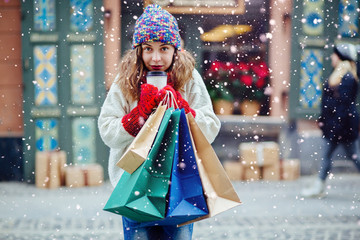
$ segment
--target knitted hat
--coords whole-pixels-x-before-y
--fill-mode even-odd
[[[180,49],[180,37],[178,25],[176,20],[174,16],[167,11],[162,9],[159,5],[153,4],[146,7],[143,14],[139,18],[136,22],[135,27],[135,31],[133,37],[133,48],[145,42],[151,42],[160,41],[160,42],[173,45],[176,49]]]
[[[346,43],[341,43],[343,44],[339,44],[335,45],[334,50],[334,52],[338,55],[341,60],[348,60],[356,62],[357,58],[357,51],[356,47],[352,44]]]

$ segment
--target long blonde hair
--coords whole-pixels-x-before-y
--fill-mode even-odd
[[[139,99],[140,93],[140,86],[145,82],[142,82],[145,78],[147,71],[142,59],[142,49],[140,45],[134,49],[128,50],[120,62],[119,67],[119,77],[116,82],[120,87],[123,93],[128,100],[134,101]],[[179,51],[175,51],[173,59],[173,63],[167,71],[170,77],[174,89],[178,91],[182,89],[186,83],[192,79],[192,73],[195,67],[195,61],[192,55],[188,51],[183,50]]]
[[[338,86],[341,83],[343,76],[349,72],[352,74],[356,81],[359,81],[359,79],[357,75],[356,65],[355,62],[346,60],[344,61],[340,61],[337,65],[332,73],[329,78],[329,85],[332,87]]]

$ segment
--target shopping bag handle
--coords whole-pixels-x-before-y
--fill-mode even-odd
[[[174,107],[175,109],[179,108],[177,102],[176,102],[174,94],[170,91],[166,91],[166,94],[164,98],[159,104],[159,106],[162,105],[166,105],[168,109],[169,108]]]

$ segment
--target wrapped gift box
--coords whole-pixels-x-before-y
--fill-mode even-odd
[[[257,142],[241,143],[239,146],[240,160],[244,167],[244,180],[256,180],[260,179],[267,180],[280,180],[281,176],[280,172],[279,149],[279,145],[275,142],[270,141],[268,142]]]
[[[65,184],[65,176],[64,169],[66,165],[66,152],[62,151],[37,151],[35,157],[35,183],[36,187],[43,188],[51,188],[49,189],[57,188]]]
[[[271,165],[267,165],[262,167],[261,172],[261,178],[264,180],[268,180],[277,181],[281,179],[280,168],[280,162],[278,162]]]
[[[104,180],[104,173],[103,168],[101,165],[97,164],[89,164],[91,165],[86,165],[85,169],[84,167],[83,169],[85,177],[85,185],[90,186],[97,186],[102,184]]]
[[[81,167],[80,166],[76,166],[70,165],[66,167],[65,172],[66,186],[69,187],[81,187],[85,186],[85,179],[83,171]]]
[[[252,166],[244,166],[244,180],[251,181],[255,181],[260,179],[261,175],[261,170],[259,166],[255,165],[250,165]]]
[[[297,159],[286,159],[281,162],[282,174],[282,179],[285,180],[295,180],[299,178],[300,176],[300,161]]]
[[[244,166],[240,163],[242,162],[229,161],[225,161],[224,164],[224,168],[230,180],[234,181],[243,180]]]
[[[86,165],[75,165],[67,166],[65,171],[66,185],[68,187],[76,187],[93,186],[97,186],[102,184],[104,180],[104,173],[103,168],[101,165],[97,164],[88,164]]]
[[[275,142],[252,142],[250,143],[241,143],[239,146],[240,157],[240,161],[246,166],[255,165],[262,167],[263,166],[270,166],[278,163],[279,161],[279,147],[277,143]]]

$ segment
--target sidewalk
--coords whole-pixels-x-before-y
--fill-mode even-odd
[[[283,181],[271,182],[260,181],[256,182],[234,182],[234,186],[244,204],[210,219],[204,220],[195,224],[193,238],[198,240],[221,239],[278,239],[289,240],[338,239],[355,240],[360,239],[360,174],[343,174],[336,174],[328,182],[328,195],[322,199],[304,199],[299,196],[300,189],[310,183],[314,177],[303,177],[296,181],[287,182]],[[25,239],[33,240],[42,239],[98,239],[103,240],[123,239],[121,217],[102,210],[103,207],[111,193],[112,188],[108,182],[100,187],[76,188],[78,189],[65,188],[50,190],[36,188],[32,185],[15,182],[0,182],[0,240]]]

